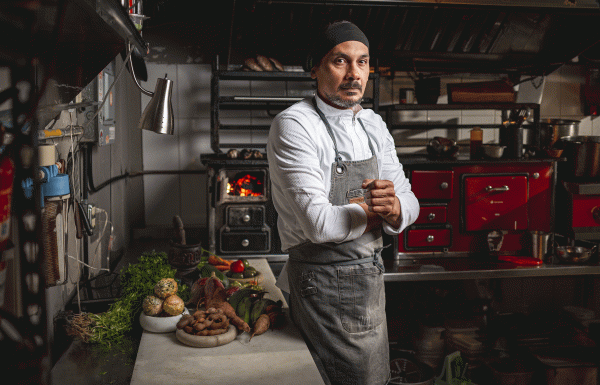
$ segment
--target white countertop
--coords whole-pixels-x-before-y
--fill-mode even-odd
[[[288,317],[286,325],[282,330],[269,330],[260,336],[256,336],[249,341],[246,333],[238,335],[234,341],[222,346],[211,348],[198,348],[185,345],[176,339],[175,333],[158,334],[144,331],[139,348],[131,381],[132,385],[196,384],[205,384],[210,385],[219,384],[268,385],[295,385],[301,383],[315,385],[324,384],[310,353],[301,335]],[[274,300],[282,300],[287,314],[287,304],[281,292],[275,285],[275,280],[266,259],[253,259],[249,262],[264,275],[260,283],[269,293],[265,296]]]

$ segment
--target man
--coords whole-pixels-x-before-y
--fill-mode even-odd
[[[397,157],[393,140],[380,116],[360,106],[369,76],[369,42],[361,30],[349,21],[330,24],[318,40],[312,57],[311,75],[317,82],[317,96],[299,102],[277,115],[271,126],[267,148],[274,206],[278,213],[278,227],[283,249],[289,253],[289,259],[277,284],[289,292],[291,317],[303,334],[326,384],[381,385],[389,380],[389,355],[384,293],[381,230],[389,234],[398,234],[417,219],[419,206]]]

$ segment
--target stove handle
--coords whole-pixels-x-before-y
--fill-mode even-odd
[[[595,222],[600,224],[600,206],[597,206],[592,209],[592,215]]]
[[[487,191],[485,192],[502,192],[509,191],[509,187],[506,185],[505,185],[501,187],[495,187],[495,188],[491,186],[487,186],[485,190]]]

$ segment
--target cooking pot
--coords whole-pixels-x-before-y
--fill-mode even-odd
[[[539,148],[543,150],[547,150],[553,147],[553,146],[561,137],[578,135],[579,124],[581,121],[573,120],[553,119],[541,120],[539,126],[539,133],[540,137]],[[536,131],[530,128],[527,132],[527,143],[533,146],[536,142]]]
[[[596,178],[600,177],[600,136],[568,136],[560,138],[560,142],[556,146],[564,148],[563,156],[567,157],[567,166],[569,174],[578,178]]]
[[[505,149],[508,146],[497,145],[491,144],[487,144],[482,146],[484,154],[488,157],[498,159],[502,157]]]
[[[580,246],[556,246],[556,254],[559,260],[566,263],[570,263],[574,264],[583,263],[589,260],[596,251],[597,247],[595,246],[588,248]]]
[[[459,148],[454,140],[442,137],[433,137],[428,143],[427,147],[427,151],[431,156],[438,157],[453,157],[459,150]]]

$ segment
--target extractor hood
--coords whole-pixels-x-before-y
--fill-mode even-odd
[[[491,73],[514,73],[530,75],[547,74],[587,50],[600,40],[600,8],[596,0],[429,0],[390,0],[386,1],[350,0],[313,1],[307,0],[234,0],[207,3],[181,0],[147,0],[145,4],[156,10],[149,23],[148,36],[158,36],[162,25],[184,41],[189,34],[195,40],[182,42],[181,47],[205,46],[202,55],[204,59],[213,55],[220,55],[220,62],[232,65],[242,64],[245,58],[260,54],[278,58],[284,65],[301,65],[310,44],[310,33],[332,21],[343,19],[353,21],[367,34],[371,43],[371,53],[380,65],[403,71],[450,73],[468,72]],[[219,39],[220,45],[203,40],[201,35],[208,32]],[[197,28],[205,28],[203,32],[193,33]],[[202,20],[202,25],[195,24],[194,19]]]
[[[0,65],[19,70],[30,67],[35,70],[35,83],[41,96],[37,104],[39,121],[42,125],[58,113],[62,105],[68,104],[103,69],[121,52],[125,49],[127,41],[132,42],[137,56],[142,57],[146,54],[147,46],[118,0],[47,0],[25,1],[7,0],[0,3],[0,29],[3,33],[3,42],[0,46]]]

